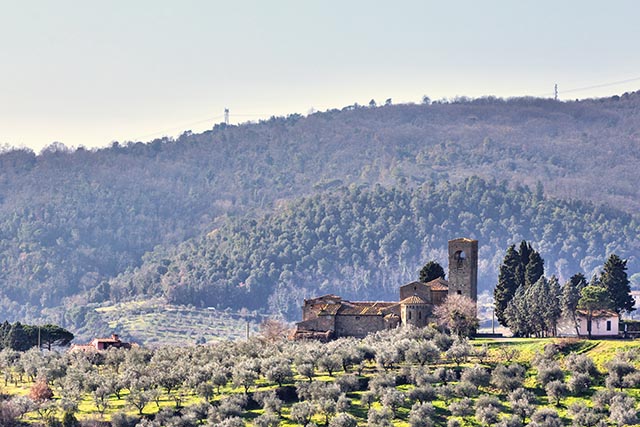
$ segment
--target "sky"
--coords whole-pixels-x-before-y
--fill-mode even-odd
[[[392,99],[394,103],[420,102],[424,94],[433,99],[489,96],[552,96],[554,84],[558,84],[560,99],[604,97],[640,89],[639,24],[640,4],[637,0],[595,1],[504,0],[462,1],[398,0],[394,1],[214,0],[113,0],[101,2],[82,0],[0,0],[0,146],[27,147],[37,151],[56,141],[71,147],[104,147],[115,141],[147,141],[164,136],[175,136],[187,130],[201,132],[222,121],[224,108],[229,108],[231,123],[319,110]]]

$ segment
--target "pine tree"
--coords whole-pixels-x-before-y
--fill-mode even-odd
[[[423,267],[420,271],[419,276],[419,280],[426,283],[438,278],[444,278],[445,274],[444,270],[438,262],[434,261],[429,261]]]
[[[564,316],[572,320],[576,330],[576,334],[579,335],[578,320],[577,322],[576,312],[581,295],[580,292],[587,284],[585,276],[581,273],[577,273],[571,277],[569,281],[566,282],[562,288],[561,303],[562,312]]]
[[[612,253],[607,260],[601,273],[600,278],[601,285],[606,289],[613,304],[613,308],[619,315],[623,311],[630,312],[634,310],[635,300],[631,294],[630,283],[627,276],[626,269],[627,261],[620,258],[616,255]]]
[[[4,344],[5,348],[8,348],[19,351],[26,351],[34,345],[29,333],[29,328],[24,326],[19,322],[15,322],[11,327],[11,328],[5,339],[5,343]]]
[[[601,286],[595,278],[594,278],[588,286],[584,287],[581,291],[581,297],[578,304],[578,308],[587,311],[587,321],[588,337],[591,338],[591,327],[594,311],[599,310],[608,309],[612,307],[613,303],[610,299],[608,290],[603,286]]]

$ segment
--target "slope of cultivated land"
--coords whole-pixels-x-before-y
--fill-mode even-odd
[[[103,415],[99,415],[93,395],[87,392],[82,395],[76,416],[82,420],[92,419],[109,420],[121,412],[135,418],[139,412],[130,404],[130,396],[140,393],[138,380],[144,377],[151,397],[141,410],[145,417],[165,416],[183,416],[183,426],[197,425],[192,417],[196,408],[207,408],[214,413],[227,405],[230,398],[246,397],[249,403],[238,412],[245,426],[260,425],[256,420],[267,412],[258,402],[260,393],[273,391],[283,400],[279,426],[298,426],[292,417],[292,407],[298,400],[294,391],[303,384],[325,385],[343,384],[348,375],[356,379],[354,387],[345,391],[350,403],[345,412],[356,418],[359,426],[366,426],[369,409],[383,410],[386,394],[397,393],[401,396],[392,425],[405,427],[410,425],[412,407],[416,401],[415,375],[433,375],[433,379],[429,380],[435,394],[429,399],[434,411],[429,417],[435,426],[445,426],[450,418],[457,418],[466,426],[482,426],[475,409],[463,416],[452,416],[451,402],[461,402],[468,395],[475,406],[482,395],[498,399],[500,420],[515,413],[507,392],[496,383],[481,385],[476,391],[462,388],[462,372],[477,366],[494,373],[499,365],[517,363],[525,368],[523,385],[532,395],[534,408],[550,408],[558,414],[563,425],[570,425],[573,417],[571,405],[578,403],[593,407],[596,403],[596,393],[603,393],[608,374],[603,367],[621,351],[640,351],[640,341],[555,339],[480,339],[472,341],[474,351],[458,361],[451,352],[440,352],[439,357],[421,366],[410,358],[411,349],[425,342],[437,343],[443,337],[415,331],[402,330],[369,337],[363,340],[340,340],[325,344],[313,343],[274,342],[258,339],[249,341],[221,342],[208,346],[175,348],[167,347],[150,351],[138,349],[123,353],[122,359],[113,353],[103,358],[89,356],[88,365],[97,364],[91,369],[77,357],[61,360],[69,364],[66,375],[71,378],[71,383],[61,379],[52,380],[53,404],[57,404],[78,377],[78,366],[82,366],[80,375],[97,375],[107,383],[107,378],[120,379],[126,383],[118,397],[113,393],[108,395],[107,407]],[[596,361],[600,372],[591,377],[591,384],[579,393],[569,392],[556,403],[550,400],[539,377],[540,370],[556,363],[561,367],[567,384],[574,374],[564,361],[571,352],[587,355]],[[9,383],[2,391],[10,395],[25,395],[34,382],[26,375],[20,381],[17,368],[2,365],[3,373],[8,373]],[[330,358],[344,359],[344,355],[360,348],[371,357],[346,363],[349,372],[345,373],[340,362],[329,372]],[[208,404],[203,396],[203,384],[214,384],[212,378],[222,372],[230,372],[226,383],[215,391]],[[283,363],[292,368],[292,373],[278,385],[268,372],[272,368]],[[366,404],[367,390],[386,376],[395,379],[395,384],[379,385],[372,404]],[[236,372],[259,367],[256,376],[249,380],[247,394],[241,384],[246,378]],[[639,384],[624,386],[623,394],[638,401],[640,394]],[[324,425],[325,418],[319,406],[314,406],[316,413],[311,420],[318,425]],[[310,378],[297,372],[302,365],[316,363]],[[617,422],[609,418],[610,407],[606,406],[596,412],[612,425]],[[389,354],[401,349],[405,356],[389,363]],[[40,363],[32,352],[21,366]],[[31,422],[37,422],[41,416],[34,412],[29,412],[25,419]],[[548,352],[550,343],[556,346],[557,352]],[[55,358],[45,355],[48,361],[53,367]],[[314,405],[321,403],[312,397],[307,399]],[[444,378],[437,372],[448,372]],[[164,407],[163,415],[155,415]],[[216,421],[210,421],[208,425],[218,425]],[[548,358],[539,362],[544,353]],[[181,409],[174,411],[178,402]],[[136,378],[130,379],[132,371]]]
[[[209,343],[222,340],[246,338],[247,320],[250,334],[256,334],[258,317],[249,313],[245,316],[233,311],[220,311],[213,309],[201,309],[190,306],[168,304],[161,299],[148,299],[150,300],[132,301],[110,305],[103,305],[94,309],[101,321],[107,325],[106,333],[117,333],[126,340],[131,340],[145,346],[157,347],[166,346],[180,346]],[[97,332],[83,328],[77,333],[75,342],[89,341]]]

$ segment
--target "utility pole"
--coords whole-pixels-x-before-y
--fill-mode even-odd
[[[493,309],[492,312],[492,334],[495,335],[495,309]]]
[[[558,84],[556,83],[554,87],[554,100],[557,101],[558,99]]]
[[[229,110],[230,109],[226,108],[224,110],[224,121],[225,125],[229,125]]]

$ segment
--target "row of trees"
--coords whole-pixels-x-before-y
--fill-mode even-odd
[[[49,350],[53,347],[66,346],[74,339],[74,335],[65,329],[56,325],[48,324],[40,326],[29,325],[25,325],[19,322],[16,322],[12,324],[5,320],[0,326],[0,351],[4,348],[19,351],[25,351],[33,347],[40,345]]]
[[[550,344],[529,361],[533,369],[527,374],[527,365],[513,362],[518,355],[508,347],[474,347],[465,339],[454,338],[432,329],[404,328],[372,335],[363,340],[341,339],[327,343],[256,339],[198,347],[124,350],[112,349],[103,353],[44,353],[32,350],[21,353],[6,349],[0,352],[0,368],[6,384],[31,388],[28,396],[0,396],[0,421],[4,427],[21,425],[20,418],[29,413],[46,426],[77,426],[76,414],[81,403],[99,417],[109,413],[112,427],[149,427],[242,426],[275,427],[285,423],[306,426],[352,427],[359,425],[391,427],[399,419],[414,427],[477,425],[507,427],[563,426],[557,408],[566,406],[575,427],[633,424],[637,422],[636,402],[628,393],[635,393],[640,385],[640,373],[635,366],[639,356],[633,352],[619,353],[606,363],[606,373],[600,372],[588,355],[568,352],[562,345]],[[113,401],[123,401],[137,416],[112,411]],[[83,421],[86,427],[100,425],[98,419]]]
[[[630,283],[626,273],[627,263],[615,254],[609,256],[600,272],[594,275],[589,284],[582,273],[574,274],[562,287],[554,275],[549,280],[544,275],[544,261],[538,252],[533,249],[529,243],[523,240],[517,249],[514,244],[508,248],[499,272],[498,283],[494,290],[495,314],[501,324],[508,327],[518,336],[556,336],[558,322],[563,314],[572,319],[579,335],[577,312],[586,313],[589,337],[591,337],[590,325],[594,312],[598,310],[612,310],[619,314],[634,310],[635,300],[631,294]]]

